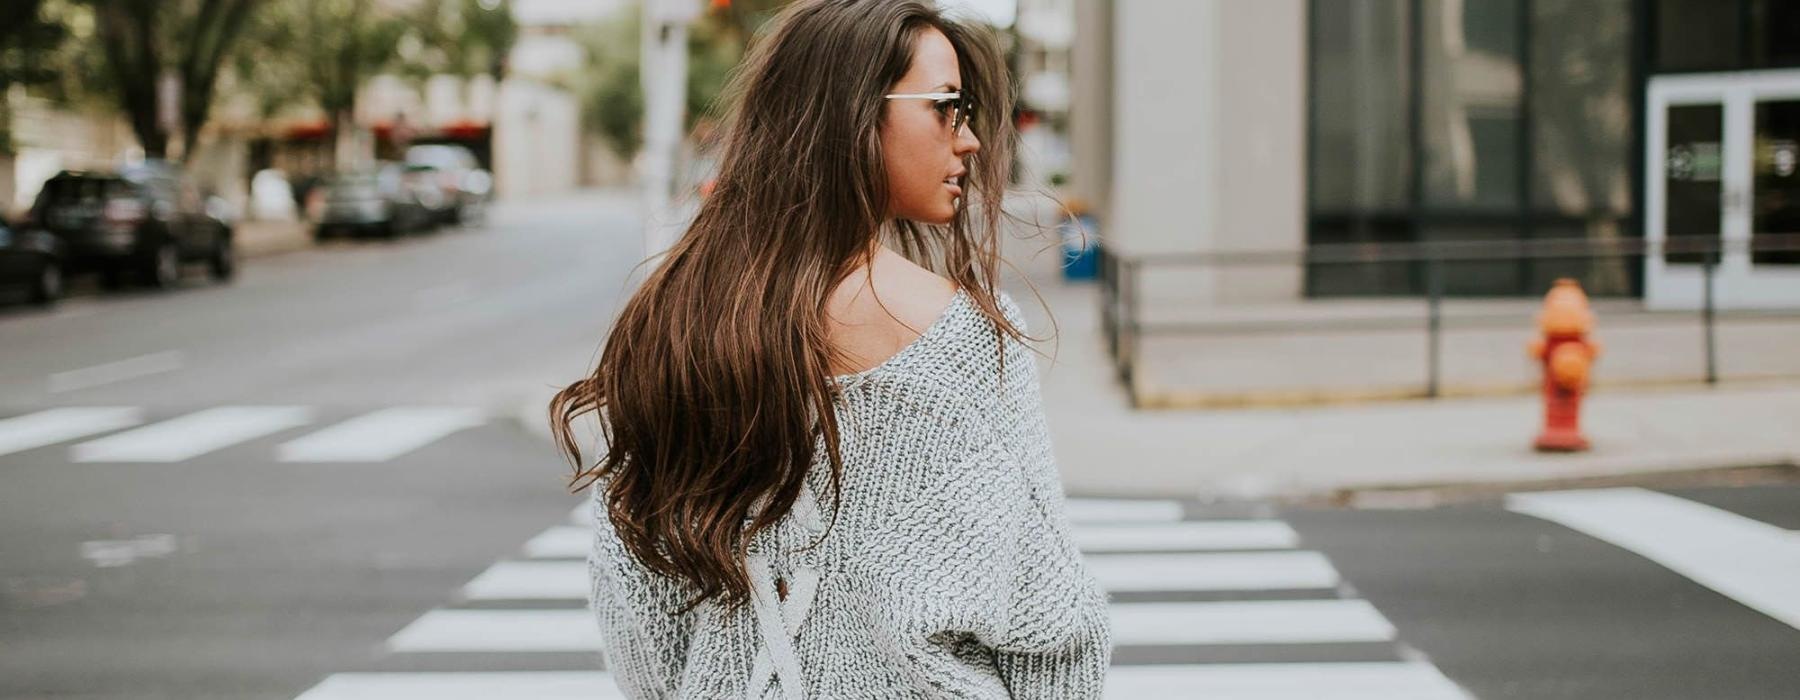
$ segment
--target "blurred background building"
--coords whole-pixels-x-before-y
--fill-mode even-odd
[[[1794,232],[1796,140],[1800,134],[1800,5],[1776,0],[1311,0],[1076,3],[1071,118],[1075,147],[1074,188],[1102,208],[1108,245],[1130,253],[1300,249],[1329,244],[1488,240],[1698,237],[1741,241]],[[1444,290],[1455,295],[1538,295],[1560,276],[1577,276],[1592,294],[1644,298],[1652,304],[1693,304],[1699,290],[1695,256],[1672,254],[1644,261],[1501,260],[1458,268]],[[1166,291],[1215,300],[1422,294],[1425,283],[1415,265],[1399,264],[1182,272],[1181,280],[1145,281]],[[1800,260],[1793,252],[1727,253],[1720,270],[1721,305],[1792,305],[1800,300]]]

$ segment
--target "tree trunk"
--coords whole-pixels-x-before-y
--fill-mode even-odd
[[[157,122],[157,74],[161,64],[157,49],[155,27],[156,3],[148,0],[121,0],[117,2],[99,3],[95,6],[98,33],[105,51],[107,65],[115,84],[120,107],[126,114],[147,158],[162,158],[166,156],[168,137]]]
[[[243,29],[254,5],[253,0],[207,0],[195,16],[194,39],[187,46],[181,68],[184,90],[181,102],[181,119],[183,131],[183,162],[189,161],[196,150],[198,134],[207,121],[220,68],[232,44]]]

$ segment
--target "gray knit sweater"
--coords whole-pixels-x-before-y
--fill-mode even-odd
[[[1089,573],[1073,540],[1045,420],[1033,354],[1018,342],[997,334],[966,292],[960,290],[945,312],[918,338],[880,366],[834,379],[844,394],[837,410],[844,467],[841,506],[831,499],[822,441],[798,505],[778,524],[747,543],[754,602],[732,613],[711,601],[682,616],[674,613],[693,591],[645,569],[618,542],[601,499],[593,498],[594,545],[590,557],[590,605],[602,633],[605,663],[619,686],[631,698],[1100,698],[1112,651],[1106,593]],[[1009,294],[999,294],[1002,312],[1020,329],[1026,322]],[[1005,340],[1007,357],[1005,376],[999,375],[996,343]],[[777,594],[777,579],[787,582],[786,600]],[[798,551],[822,535],[818,547]]]

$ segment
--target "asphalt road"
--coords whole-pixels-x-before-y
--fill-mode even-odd
[[[583,600],[585,535],[561,462],[547,443],[517,423],[520,402],[585,371],[640,249],[629,201],[591,198],[497,209],[492,224],[394,243],[343,243],[244,264],[236,283],[214,288],[199,277],[177,292],[77,296],[50,312],[0,308],[0,698],[613,698]],[[1514,496],[1420,510],[1372,510],[1071,499],[1070,512],[1091,568],[1112,594],[1116,648],[1108,698],[1793,698],[1800,674],[1800,485],[1700,489],[1604,489]]]

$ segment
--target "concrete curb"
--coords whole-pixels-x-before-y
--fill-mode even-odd
[[[1434,400],[1423,387],[1403,387],[1358,389],[1210,391],[1154,388],[1148,381],[1136,379],[1138,397],[1135,408],[1142,410],[1178,410],[1293,408]],[[1589,395],[1643,393],[1704,389],[1710,386],[1702,379],[1616,379],[1608,381],[1594,381]],[[1516,397],[1535,395],[1541,387],[1534,382],[1454,385],[1440,387],[1437,399]],[[1720,378],[1715,387],[1747,387],[1794,382],[1800,376],[1781,374]]]
[[[1635,471],[1526,480],[1498,479],[1472,482],[1399,485],[1363,485],[1289,498],[1292,502],[1346,506],[1364,509],[1419,509],[1470,501],[1495,499],[1512,492],[1606,488],[1626,485],[1653,488],[1679,488],[1701,486],[1793,483],[1800,480],[1800,454],[1792,455],[1769,455],[1769,460],[1759,461],[1749,457],[1738,463],[1687,465],[1679,469]]]
[[[237,224],[234,230],[233,242],[239,258],[259,258],[310,249],[314,246],[309,225],[300,221],[242,221]]]

